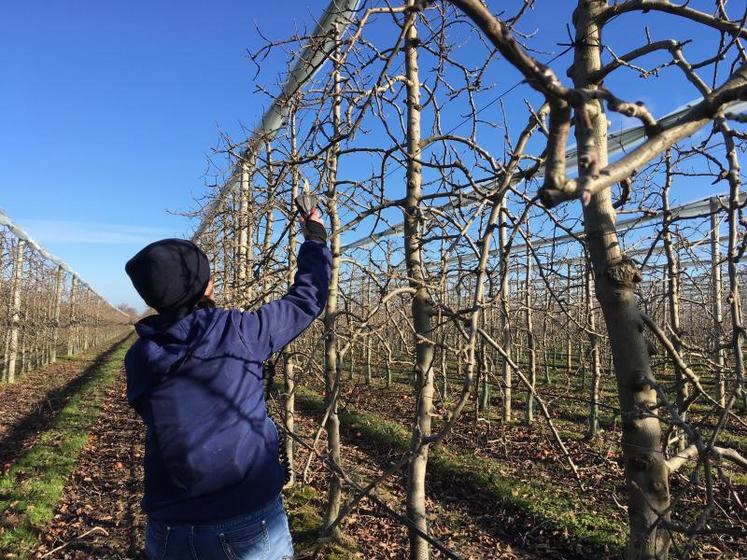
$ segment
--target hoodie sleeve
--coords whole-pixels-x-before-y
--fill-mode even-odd
[[[266,360],[272,353],[281,349],[302,333],[322,311],[326,303],[331,273],[331,254],[325,243],[314,240],[307,240],[301,245],[297,259],[297,270],[293,284],[286,295],[279,299],[266,304],[252,312],[235,312],[238,316],[236,320],[242,339],[257,360]]]

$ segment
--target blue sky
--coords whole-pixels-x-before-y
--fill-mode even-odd
[[[278,38],[291,34],[294,25],[311,23],[321,1],[277,0],[273,2],[172,2],[67,0],[63,2],[8,2],[0,19],[0,105],[4,108],[0,139],[0,206],[35,238],[67,262],[113,303],[141,304],[123,272],[124,262],[142,245],[161,236],[183,236],[189,231],[187,219],[167,212],[192,209],[194,197],[201,195],[209,156],[222,131],[238,134],[241,122],[249,126],[261,115],[265,99],[253,93],[255,69],[245,53],[261,44],[254,27],[260,21],[265,35]]]
[[[187,235],[191,229],[188,218],[171,213],[190,210],[204,190],[209,156],[222,131],[240,138],[243,125],[250,127],[261,117],[267,99],[255,91],[255,68],[245,54],[263,44],[254,27],[260,23],[264,35],[277,39],[289,37],[296,26],[311,25],[327,4],[327,0],[215,1],[186,0],[181,2],[68,0],[61,2],[30,0],[6,4],[0,24],[0,106],[4,107],[0,139],[0,207],[36,239],[68,263],[111,302],[143,306],[122,270],[127,259],[146,243],[162,237]],[[565,23],[571,16],[572,2],[540,2],[538,12],[527,19],[526,29],[541,28],[548,57],[561,49],[555,43],[567,41]],[[642,44],[643,21],[634,17],[611,27],[610,36]],[[693,91],[675,90],[650,107],[659,115],[694,97]],[[263,68],[259,81],[270,82],[284,67],[282,59],[274,57]],[[685,38],[686,29],[660,29],[656,38]],[[655,83],[639,95],[647,102],[665,90]],[[554,69],[563,77],[568,58]],[[696,41],[696,51],[712,44],[714,36],[706,44]],[[505,85],[514,84],[518,76],[509,76]],[[649,24],[658,16],[645,16]]]

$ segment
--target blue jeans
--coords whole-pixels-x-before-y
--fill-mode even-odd
[[[278,498],[260,510],[251,514],[230,519],[211,525],[167,524],[149,518],[146,526],[145,555],[150,560],[291,560],[294,556],[293,546],[286,515],[283,508],[282,499]]]

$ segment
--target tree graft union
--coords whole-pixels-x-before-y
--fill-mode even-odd
[[[608,263],[603,273],[605,278],[614,287],[614,299],[618,301],[622,301],[633,297],[633,291],[638,283],[642,280],[641,272],[633,260],[624,254],[620,259],[615,262]]]

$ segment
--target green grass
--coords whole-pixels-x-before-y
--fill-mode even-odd
[[[317,553],[316,558],[323,558],[327,560],[351,560],[356,558],[354,545],[346,540],[325,543],[320,547],[318,538],[322,520],[314,501],[317,497],[317,493],[313,487],[307,486],[297,486],[285,492],[285,503],[295,548],[298,555],[303,556],[312,550]]]
[[[541,525],[568,534],[570,539],[592,547],[607,555],[620,554],[626,542],[628,531],[626,524],[618,521],[598,504],[599,511],[589,510],[579,490],[573,484],[561,485],[537,480],[525,481],[506,473],[506,468],[498,461],[477,457],[470,453],[463,453],[442,445],[432,449],[429,462],[429,470],[435,474],[442,474],[459,481],[468,488],[488,496],[499,504],[503,509],[531,517],[535,526]],[[388,446],[403,453],[409,448],[410,435],[407,429],[401,425],[371,413],[348,408],[339,414],[343,426],[361,433],[367,440]],[[316,392],[297,386],[297,402],[305,408],[317,411],[324,411],[324,401]]]
[[[549,386],[545,383],[543,367],[538,367],[537,378],[538,388],[541,393],[548,389],[563,390],[567,388],[572,399],[562,400],[550,408],[556,422],[567,423],[567,429],[562,428],[563,434],[576,439],[584,435],[588,417],[588,405],[585,401],[588,397],[590,376],[587,376],[587,385],[581,388],[579,375],[569,376],[562,365],[551,372],[554,382]],[[599,420],[605,430],[619,419],[619,405],[614,376],[607,374],[603,374],[600,385],[600,401]],[[718,445],[733,447],[741,451],[747,446],[747,436],[737,432],[741,427],[730,421],[725,429],[721,431],[717,440]],[[718,415],[713,413],[713,408],[710,403],[703,401],[693,404],[689,409],[691,421],[697,425],[705,414],[710,415],[710,419],[706,426],[701,427],[704,437],[711,433],[708,427],[713,425]],[[513,400],[516,420],[522,417],[527,395],[526,391],[519,381],[515,378]],[[399,369],[393,376],[393,387],[410,391],[409,369]],[[491,386],[491,409],[495,408],[501,394],[496,381]],[[374,372],[372,386],[385,387],[384,372],[378,369]],[[450,385],[452,392],[444,401],[448,404],[453,403],[453,391],[459,389],[458,384],[451,380]],[[673,383],[673,375],[664,375],[658,370],[657,375],[660,382],[665,378],[668,383]],[[441,388],[440,371],[436,376],[436,387]],[[736,406],[732,411],[739,415],[740,411]],[[362,383],[359,371],[357,380],[358,384]],[[566,381],[570,382],[568,388],[562,383]],[[479,393],[480,388],[475,386],[475,391]],[[705,385],[712,380],[704,380]],[[547,394],[544,399],[549,400]]]
[[[8,473],[0,479],[0,510],[3,514],[0,523],[0,551],[4,558],[29,558],[38,541],[38,535],[52,518],[56,506],[68,478],[74,467],[80,452],[86,443],[90,428],[98,414],[104,395],[121,369],[124,355],[129,345],[129,339],[117,344],[106,360],[95,369],[82,387],[59,413],[52,427],[42,434],[34,446],[14,464]]]

